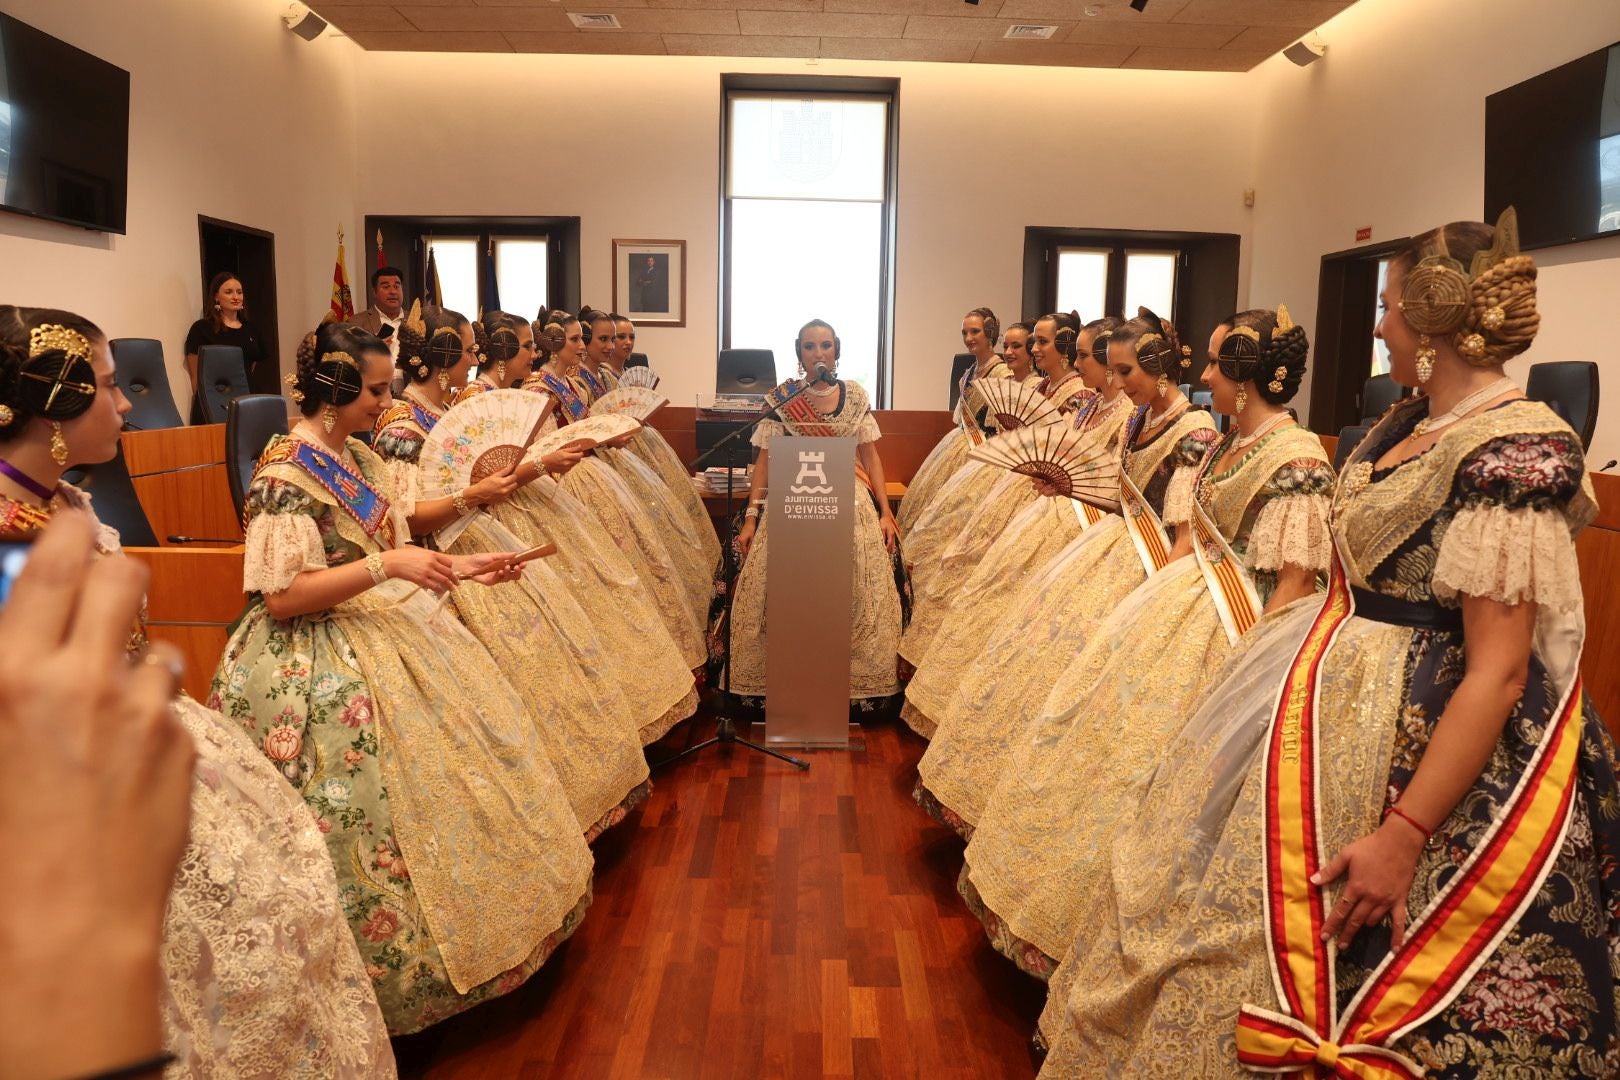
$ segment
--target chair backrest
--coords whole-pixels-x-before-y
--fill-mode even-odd
[[[643,353],[633,352],[627,360],[625,366],[626,368],[635,367],[650,367],[647,355]]]
[[[1600,381],[1597,363],[1584,361],[1560,361],[1535,364],[1530,367],[1526,385],[1526,395],[1530,398],[1548,404],[1572,427],[1582,440],[1583,448],[1589,448],[1594,434],[1598,414]]]
[[[949,396],[949,407],[953,414],[960,396],[960,387],[961,379],[968,369],[975,365],[975,357],[970,353],[959,353],[954,355],[951,368]]]
[[[247,493],[256,463],[272,436],[289,432],[286,398],[277,395],[257,394],[238,397],[228,402],[225,435],[227,478],[231,496],[238,520],[242,517]]]
[[[82,467],[82,475],[75,483],[89,494],[95,515],[102,523],[116,530],[125,546],[156,546],[158,542],[132,483],[120,444],[115,456],[107,462]]]
[[[131,403],[132,409],[125,417],[124,425],[127,430],[154,430],[178,427],[184,423],[172,395],[160,340],[146,338],[120,338],[109,341],[116,368],[116,382]]]
[[[718,355],[715,393],[720,394],[762,395],[776,385],[776,370],[773,351],[768,349],[724,349]]]
[[[1361,417],[1364,424],[1369,424],[1381,417],[1385,411],[1402,397],[1403,389],[1388,373],[1370,377],[1364,384],[1362,398]]]
[[[1339,434],[1333,464],[1336,471],[1341,470],[1351,454],[1371,429],[1371,425],[1357,425],[1343,428]]]
[[[249,393],[243,350],[238,346],[204,345],[199,348],[197,393],[201,415],[204,423],[220,423],[225,421],[230,401]]]

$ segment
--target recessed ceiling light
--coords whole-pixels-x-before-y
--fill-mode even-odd
[[[576,28],[590,30],[621,30],[622,26],[615,14],[583,14],[570,12],[568,16]]]
[[[1060,27],[1054,25],[1027,24],[1014,24],[1009,26],[1004,35],[1004,39],[1050,39]]]

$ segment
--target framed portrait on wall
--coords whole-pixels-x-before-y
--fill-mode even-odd
[[[616,309],[641,326],[685,327],[686,319],[685,240],[638,240],[614,239],[613,244],[613,298]]]

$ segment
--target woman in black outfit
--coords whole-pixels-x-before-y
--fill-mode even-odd
[[[193,323],[188,332],[184,347],[186,368],[192,389],[191,424],[203,421],[197,394],[200,347],[207,345],[225,345],[241,347],[249,386],[254,384],[253,374],[256,366],[263,358],[264,349],[259,331],[246,317],[243,285],[235,275],[227,271],[215,274],[210,281],[205,297],[203,318]]]

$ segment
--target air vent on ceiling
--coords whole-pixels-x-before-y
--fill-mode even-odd
[[[623,28],[615,14],[583,14],[570,12],[568,16],[576,28],[594,30],[618,30]]]
[[[1007,39],[1038,39],[1042,40],[1049,39],[1060,29],[1055,25],[1025,24],[1014,24],[1009,26],[1004,36]]]

